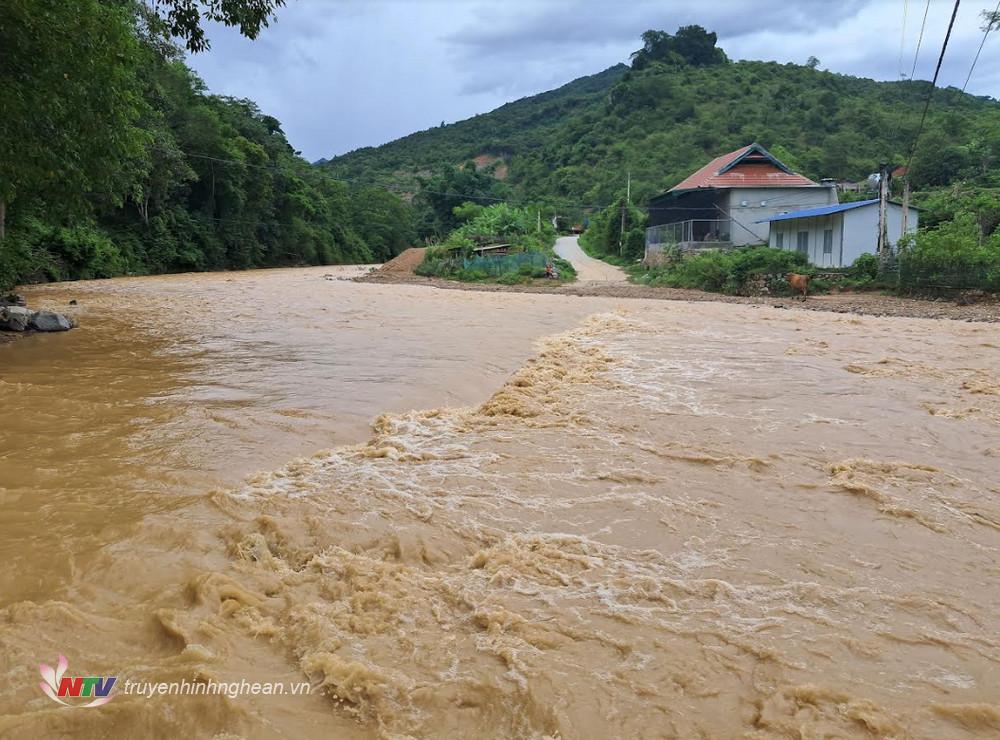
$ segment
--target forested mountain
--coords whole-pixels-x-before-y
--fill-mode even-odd
[[[5,0],[0,5],[0,217],[0,288],[20,281],[100,277],[157,272],[385,260],[410,245],[413,235],[411,207],[385,189],[347,185],[305,162],[289,145],[278,121],[259,110],[253,102],[212,95],[186,65],[171,36],[185,39],[190,48],[204,49],[207,42],[183,0],[161,4],[168,10],[162,17],[143,3],[129,0]],[[252,37],[278,0],[262,0],[251,6],[232,2],[213,16],[232,11],[232,22]]]
[[[572,204],[605,204],[624,192],[626,173],[631,170],[633,195],[637,202],[676,183],[715,156],[756,140],[806,176],[860,179],[877,169],[880,160],[900,164],[907,160],[931,83],[924,81],[879,82],[820,70],[818,59],[804,65],[754,61],[731,62],[715,45],[715,34],[689,26],[673,35],[648,31],[629,68],[622,64],[570,83],[554,91],[516,101],[472,119],[410,135],[380,147],[363,149],[330,160],[322,165],[334,174],[413,188],[417,177],[479,157],[479,163],[502,157],[506,189],[514,196]],[[924,132],[914,159],[912,181],[917,190],[964,181],[987,187],[1000,184],[995,166],[1000,159],[1000,103],[948,88],[935,91]]]

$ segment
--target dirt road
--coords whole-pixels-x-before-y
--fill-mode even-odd
[[[626,282],[626,274],[619,268],[589,256],[581,249],[578,243],[578,237],[559,237],[555,246],[555,253],[572,264],[577,272],[579,282]]]

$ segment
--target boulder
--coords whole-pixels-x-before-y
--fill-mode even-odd
[[[30,323],[32,328],[38,331],[47,332],[65,331],[71,329],[73,326],[72,322],[64,315],[50,311],[43,310],[35,313]]]
[[[36,313],[26,308],[17,306],[5,306],[0,309],[0,329],[10,331],[22,332],[28,329]]]

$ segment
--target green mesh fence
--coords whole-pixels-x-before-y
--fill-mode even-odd
[[[482,272],[491,276],[498,276],[519,271],[523,267],[527,265],[534,269],[543,269],[549,259],[545,254],[534,252],[523,252],[498,256],[476,256],[444,261],[448,271],[455,271],[462,269]]]
[[[898,285],[901,290],[915,292],[943,292],[969,290],[1000,291],[1000,264],[985,259],[981,261],[959,260],[953,261],[938,259],[932,261],[913,259],[901,254],[897,263]]]

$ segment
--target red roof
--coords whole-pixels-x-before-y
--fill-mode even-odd
[[[752,144],[716,158],[672,188],[668,192],[705,188],[765,187],[816,187],[818,184],[801,175],[793,172],[759,145]]]

